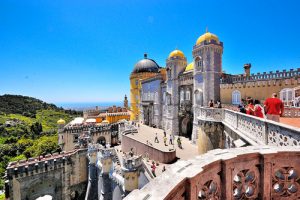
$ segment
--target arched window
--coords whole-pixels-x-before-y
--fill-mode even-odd
[[[232,92],[232,104],[236,105],[240,104],[241,96],[241,95],[240,91],[236,90]]]
[[[284,88],[286,89],[282,89],[280,92],[280,98],[284,103],[284,105],[288,106],[292,106],[293,103],[291,102],[294,101],[295,97],[295,90],[291,88]]]

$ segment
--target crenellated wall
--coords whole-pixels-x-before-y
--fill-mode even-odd
[[[27,160],[23,160],[18,162],[11,162],[7,168],[6,195],[11,200],[34,200],[37,198],[46,194],[51,195],[54,199],[61,200],[75,199],[73,198],[83,199],[85,193],[87,180],[87,166],[86,149],[79,150],[76,150],[69,152],[56,153],[51,155],[42,156],[35,158],[31,158]]]
[[[236,90],[240,92],[241,98],[245,99],[248,97],[252,97],[253,99],[257,99],[263,102],[267,98],[271,97],[273,93],[277,93],[278,95],[281,90],[285,88],[293,88],[300,85],[300,68],[295,70],[291,69],[290,71],[283,70],[282,72],[276,71],[275,73],[271,72],[269,73],[263,72],[265,73],[259,73],[255,75],[253,74],[249,77],[233,75],[226,79],[221,79],[220,89],[221,93],[221,100],[223,104],[232,104],[232,93]]]

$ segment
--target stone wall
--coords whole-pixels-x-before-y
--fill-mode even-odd
[[[163,151],[153,147],[140,141],[138,141],[128,136],[124,135],[122,135],[122,150],[125,152],[129,152],[133,146],[136,150],[138,155],[141,154],[145,156],[149,156],[149,158],[153,160],[158,161],[161,163],[169,163],[173,162],[176,158],[176,152],[175,150],[167,151]]]
[[[125,200],[137,199],[158,200],[164,199],[165,200],[183,199],[187,200],[210,199],[300,199],[300,193],[299,175],[300,169],[300,148],[283,147],[279,148],[275,147],[252,147],[237,148],[228,150],[214,150],[188,161],[180,161],[168,167],[164,173],[155,179],[140,190],[135,190],[126,197]]]
[[[87,181],[87,163],[86,152],[85,148],[80,150],[76,150],[69,152],[63,152],[60,154],[46,155],[45,157],[31,158],[30,159],[17,162],[11,162],[8,166],[7,170],[6,193],[6,197],[12,200],[34,200],[40,196],[51,195],[53,199],[60,200],[83,199]]]
[[[248,97],[252,97],[253,99],[257,99],[261,101],[262,102],[266,100],[264,99],[271,97],[273,93],[277,93],[279,97],[279,93],[282,89],[287,88],[293,88],[299,85],[300,85],[300,78],[298,74],[297,76],[278,79],[268,79],[270,80],[262,79],[247,80],[231,83],[221,83],[220,86],[221,98],[221,102],[224,104],[231,104],[232,102],[232,95],[233,91],[237,90],[241,93],[241,97],[242,99],[246,99]]]

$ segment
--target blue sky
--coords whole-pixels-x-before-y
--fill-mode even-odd
[[[252,73],[267,71],[287,69],[300,67],[300,17],[299,13],[300,1],[261,1],[257,0],[245,1],[205,1],[199,0],[195,1],[157,0],[145,1],[139,0],[81,1],[71,0],[15,1],[1,0],[0,8],[0,94],[11,93],[32,96],[50,102],[86,102],[117,101],[122,100],[125,94],[129,95],[129,75],[136,62],[143,57],[145,51],[162,66],[165,66],[165,61],[169,53],[177,47],[184,52],[190,63],[192,59],[191,49],[199,36],[204,33],[207,25],[210,32],[215,33],[224,42],[223,69],[229,73],[243,73],[243,63],[252,63]]]

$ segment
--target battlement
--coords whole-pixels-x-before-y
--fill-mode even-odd
[[[14,177],[19,177],[29,176],[47,171],[56,170],[54,169],[62,168],[67,164],[71,164],[71,157],[79,151],[81,151],[77,149],[72,151],[50,154],[43,156],[36,157],[32,158],[30,158],[27,160],[23,160],[12,162],[9,163],[7,169],[7,177],[8,179],[12,179]]]
[[[79,133],[83,131],[86,131],[97,132],[110,130],[110,128],[112,125],[119,124],[117,123],[113,123],[115,124],[104,124],[96,125],[92,124],[82,125],[71,126],[67,126],[64,128],[64,132],[69,133]]]
[[[293,69],[280,71],[278,70],[274,72],[273,71],[254,74],[252,74],[248,77],[243,75],[230,75],[226,77],[221,79],[221,84],[224,83],[230,83],[245,82],[263,80],[271,80],[284,79],[295,78],[300,77],[300,68],[296,68],[298,69]]]
[[[136,171],[138,168],[142,166],[142,155],[136,156],[131,156],[127,154],[126,153],[123,157],[122,168],[123,172],[125,172]]]

